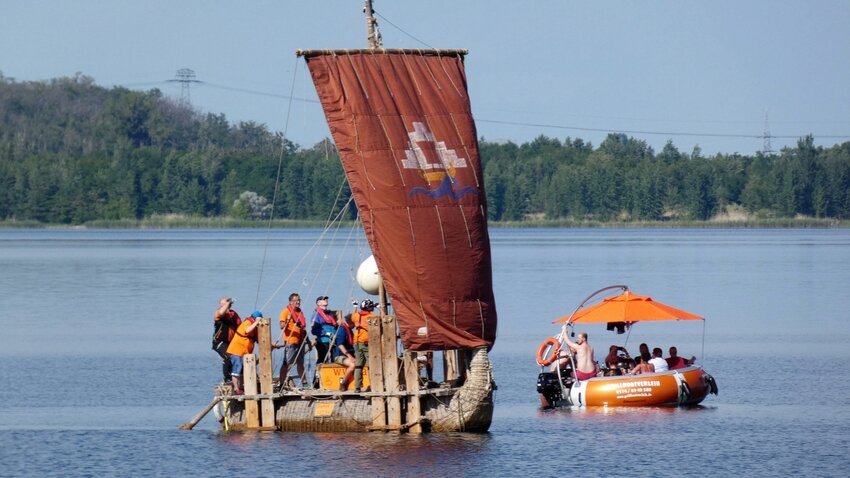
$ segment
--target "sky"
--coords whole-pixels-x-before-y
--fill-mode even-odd
[[[597,146],[609,132],[621,132],[645,141],[658,152],[668,141],[688,153],[698,146],[703,154],[730,153],[752,154],[764,148],[764,132],[769,129],[772,150],[795,145],[798,137],[813,133],[816,144],[828,146],[850,140],[850,3],[845,0],[712,0],[574,1],[438,0],[374,0],[385,48],[468,48],[466,64],[471,100],[479,136],[489,141],[527,142],[541,135],[559,139],[580,138]],[[366,48],[362,0],[243,1],[187,0],[91,0],[72,2],[56,0],[0,0],[0,73],[17,81],[37,81],[82,73],[101,85],[146,90],[157,88],[170,97],[181,98],[181,85],[172,81],[180,68],[194,69],[197,81],[188,89],[192,105],[202,112],[224,113],[229,120],[260,122],[306,148],[330,136],[304,63],[293,54],[296,49]]]

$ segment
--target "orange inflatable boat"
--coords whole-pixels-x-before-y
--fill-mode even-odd
[[[546,339],[538,349],[537,361],[543,368],[538,377],[537,390],[540,394],[541,405],[546,408],[563,406],[588,407],[683,406],[700,404],[709,393],[717,394],[718,388],[715,379],[700,366],[690,365],[684,368],[635,375],[623,374],[624,364],[600,371],[597,375],[582,379],[575,379],[575,356],[566,353],[567,329],[575,323],[608,323],[608,328],[631,327],[635,322],[666,320],[704,320],[704,318],[654,301],[649,297],[632,294],[626,286],[612,286],[600,290],[591,295],[571,314],[555,321],[564,325],[557,336]],[[604,299],[601,303],[582,309],[587,302],[599,293],[616,288],[624,291],[619,295]],[[560,357],[563,361],[562,366],[546,369]]]
[[[575,380],[571,377],[563,381],[559,380],[556,372],[542,372],[538,379],[538,391],[541,395],[541,404],[547,408],[562,406],[592,407],[597,406],[607,407],[616,406],[684,406],[700,404],[709,393],[717,393],[717,387],[713,377],[697,366],[691,366],[683,369],[648,374],[594,377],[587,380]]]

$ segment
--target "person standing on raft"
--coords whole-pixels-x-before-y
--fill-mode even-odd
[[[563,334],[565,342],[576,356],[576,368],[575,375],[578,380],[586,380],[596,376],[597,372],[593,348],[587,341],[587,333],[581,331],[576,342],[571,341],[566,333]]]
[[[227,297],[220,298],[219,307],[214,314],[214,333],[212,341],[212,349],[218,353],[222,359],[223,382],[225,383],[231,380],[232,366],[227,350],[241,322],[239,315],[232,308],[234,299]]]
[[[306,319],[300,307],[301,299],[299,294],[293,292],[289,297],[289,304],[281,310],[279,321],[280,325],[282,343],[274,343],[276,348],[284,347],[283,360],[279,374],[279,381],[281,387],[285,386],[292,364],[296,365],[298,376],[302,382],[302,386],[306,386],[305,369],[303,360],[305,349],[309,343],[306,339]]]
[[[362,387],[363,368],[368,362],[369,351],[368,344],[368,320],[377,316],[374,312],[376,304],[371,300],[367,299],[360,302],[360,310],[352,314],[352,320],[354,328],[354,334],[355,370],[354,374],[355,392],[360,392]]]
[[[263,314],[258,310],[256,310],[242,322],[236,332],[234,337],[227,350],[231,360],[232,368],[232,377],[234,393],[238,395],[244,393],[242,382],[243,356],[253,353],[254,345],[257,340],[257,334],[256,329]]]

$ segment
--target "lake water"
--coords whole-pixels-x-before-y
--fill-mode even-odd
[[[331,295],[331,307],[344,307],[351,297],[366,298],[349,284],[353,260],[343,250],[364,256],[362,235],[339,230],[302,262],[320,234],[317,230],[171,231],[0,230],[0,309],[3,315],[0,432],[0,476],[221,476],[342,473],[371,476],[534,475],[634,476],[769,475],[844,476],[850,466],[850,239],[849,230],[495,230],[491,231],[500,336],[491,355],[498,387],[493,424],[488,434],[433,434],[429,435],[222,433],[210,415],[192,431],[176,430],[212,399],[212,386],[220,377],[220,361],[210,348],[212,314],[220,295],[232,295],[242,316],[257,307],[275,317],[290,291],[300,291],[308,304],[317,295]],[[540,341],[557,331],[550,321],[568,313],[591,292],[611,284],[629,284],[634,292],[706,316],[704,341],[701,321],[634,326],[627,345],[632,351],[640,341],[665,348],[676,344],[682,355],[695,355],[719,383],[720,393],[692,409],[539,411],[535,383],[538,370],[533,356]],[[586,328],[601,360],[609,344],[622,344],[626,336],[604,331],[604,326]]]

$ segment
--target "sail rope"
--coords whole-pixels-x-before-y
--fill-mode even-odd
[[[336,206],[339,201],[345,186],[347,179],[343,178],[338,189],[337,194],[325,222],[323,227],[326,231],[335,221],[333,218],[336,211]],[[312,256],[310,262],[304,272],[301,282],[302,286],[306,287],[308,284],[308,277],[309,271],[313,269],[313,262],[316,256]],[[337,217],[341,217],[341,213],[346,209],[348,204],[353,200],[353,194],[349,199],[349,200],[339,213]],[[329,154],[327,147],[329,141],[325,140],[325,149],[326,159],[328,158]]]
[[[310,257],[314,257],[313,253],[324,241],[326,236],[330,230],[339,220],[353,199],[353,194],[342,207],[337,215],[329,220],[319,236],[316,240],[291,270],[289,274],[285,277],[262,306],[262,308],[266,308],[275,298],[296,272],[299,271],[304,262]],[[279,357],[273,357],[273,365],[274,369],[279,369],[282,364],[283,358],[283,354],[278,354]],[[303,349],[306,340],[300,345]],[[305,367],[305,374],[308,372]],[[303,381],[305,377],[300,377]],[[306,323],[305,326],[310,327]]]
[[[311,246],[305,255],[299,261],[273,292],[268,299],[263,305],[263,307],[267,307],[280,291],[289,281],[294,274],[299,270],[302,265],[316,248],[322,243],[331,226],[324,228],[321,234]],[[337,217],[341,216],[345,209],[353,200],[353,195],[346,203],[346,204],[340,212]]]
[[[259,274],[258,278],[254,304],[254,309],[256,309],[258,303],[267,255],[268,247],[270,240],[275,207],[279,190],[282,168],[282,164],[285,156],[286,146],[286,141],[291,113],[293,97],[296,75],[298,70],[298,61],[296,57],[295,66],[293,69],[293,78],[291,82],[290,95],[285,118],[284,128],[281,138],[281,144],[273,195],[267,228]]]
[[[430,49],[435,49],[432,46],[412,35],[393,23],[385,17],[373,9],[373,13],[380,18],[385,22],[389,24],[395,28],[403,34],[420,43]]]

